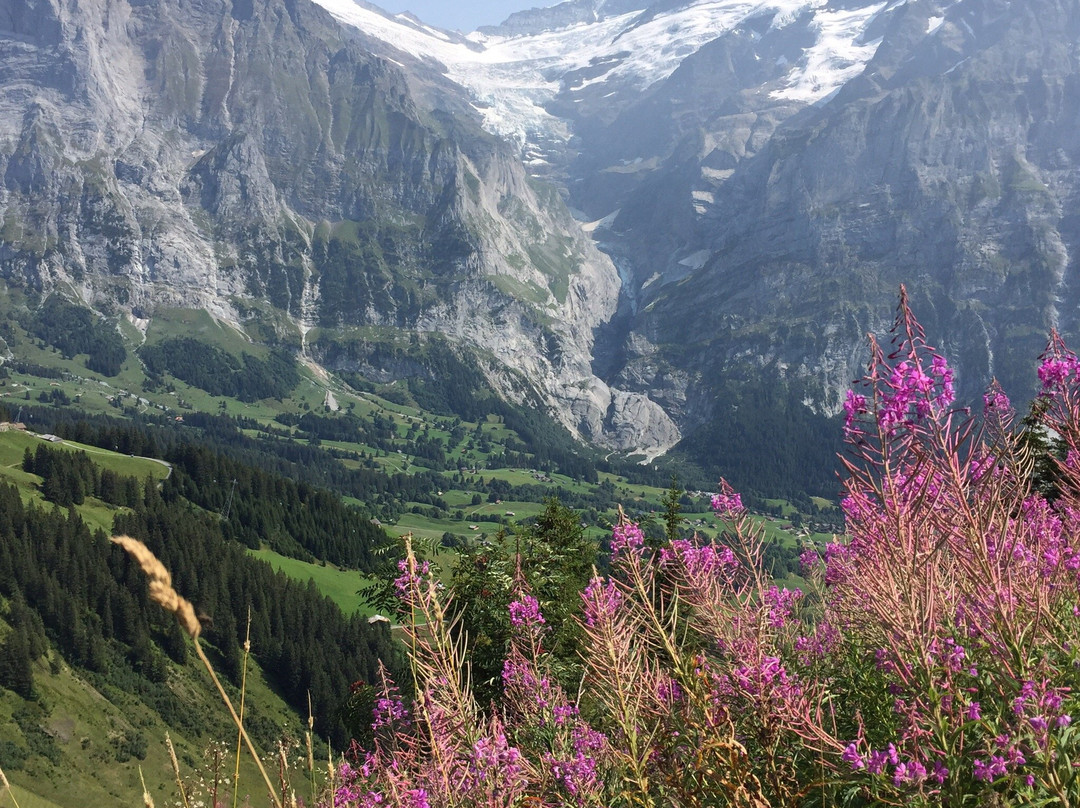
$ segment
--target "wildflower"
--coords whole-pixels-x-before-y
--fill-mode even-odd
[[[521,627],[526,625],[533,626],[544,624],[545,620],[541,613],[537,599],[529,595],[525,595],[519,600],[512,601],[509,605],[510,621],[513,627]]]
[[[929,777],[929,778],[939,785],[943,785],[945,782],[949,774],[949,770],[941,760],[936,760],[934,764],[933,770]]]
[[[1011,403],[1009,399],[1006,395],[1000,388],[995,386],[989,390],[984,395],[984,416],[988,416],[992,414],[1003,414],[1008,413],[1011,408]]]
[[[711,501],[713,511],[719,518],[730,518],[742,514],[743,506],[740,494],[734,491],[726,481],[721,480],[719,493],[713,495]]]
[[[819,554],[814,548],[807,548],[801,553],[799,558],[800,562],[800,568],[803,575],[807,576],[820,565],[821,561]]]
[[[974,701],[967,706],[965,713],[965,718],[969,721],[977,721],[981,719],[981,709],[980,702]]]
[[[590,627],[594,627],[599,622],[605,622],[613,617],[622,602],[622,595],[614,581],[605,582],[601,577],[593,577],[581,595],[584,605],[585,624]]]
[[[644,544],[644,536],[640,527],[635,523],[623,521],[612,528],[612,536],[611,545],[613,559],[625,554],[637,553]]]
[[[889,761],[889,756],[885,751],[879,750],[871,750],[870,754],[866,762],[867,771],[872,774],[879,774],[884,770],[885,766]]]
[[[866,397],[849,389],[846,394],[846,396],[843,406],[845,414],[844,421],[844,431],[849,434],[853,432],[853,425],[857,416],[867,412],[866,403]]]
[[[866,763],[862,755],[859,754],[855,743],[853,742],[846,747],[841,757],[846,762],[850,764],[852,770],[859,770],[865,768]]]
[[[802,593],[800,589],[791,590],[785,589],[781,590],[773,585],[765,594],[764,598],[768,611],[768,622],[775,629],[783,628],[791,616],[795,606],[802,597]]]

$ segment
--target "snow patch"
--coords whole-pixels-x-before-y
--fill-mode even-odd
[[[872,58],[880,43],[880,38],[866,44],[859,44],[860,37],[871,21],[888,3],[882,3],[854,10],[818,11],[812,26],[818,34],[816,43],[804,53],[798,64],[788,75],[785,87],[770,94],[775,98],[813,103],[825,98],[862,72],[866,63]]]
[[[621,209],[617,209],[598,220],[582,224],[582,230],[587,233],[592,233],[599,229],[608,229],[613,224]]]
[[[694,252],[678,262],[679,265],[695,270],[701,270],[712,256],[712,251],[705,249]]]
[[[819,40],[792,71],[784,87],[773,95],[790,100],[817,101],[858,73],[877,45],[856,43],[868,20],[885,6],[884,2],[865,9],[830,11],[829,0],[697,0],[642,21],[637,11],[529,35],[487,35],[475,32],[457,40],[412,18],[392,16],[349,0],[315,0],[340,21],[432,65],[470,92],[486,129],[526,149],[568,141],[572,134],[566,122],[545,109],[558,96],[566,75],[610,61],[614,64],[603,76],[587,78],[572,89],[579,90],[606,82],[614,89],[604,97],[620,92],[638,92],[669,76],[688,55],[752,17],[765,13],[773,14],[772,27],[785,27],[807,12],[815,14],[813,25]]]

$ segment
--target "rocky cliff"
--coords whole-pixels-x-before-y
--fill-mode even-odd
[[[368,50],[361,37],[306,0],[204,0],[144,3],[130,0],[0,0],[0,272],[7,282],[46,292],[57,290],[142,325],[160,307],[204,308],[241,328],[256,325],[286,341],[317,326],[327,330],[369,326],[446,334],[467,349],[495,359],[482,365],[491,382],[510,398],[539,400],[578,435],[610,448],[664,450],[678,438],[673,422],[647,396],[613,390],[590,370],[594,332],[613,315],[619,281],[612,263],[591,244],[555,193],[529,179],[511,149],[483,132],[464,101],[430,102],[444,94]]]
[[[806,403],[822,412],[836,412],[844,389],[862,372],[865,333],[885,330],[899,284],[906,283],[929,335],[959,366],[962,395],[971,401],[993,375],[1021,402],[1034,392],[1034,362],[1052,327],[1075,339],[1080,332],[1076,271],[1080,221],[1073,213],[1080,193],[1080,145],[1075,136],[1080,99],[1080,4],[1055,0],[1018,3],[1001,0],[963,0],[946,6],[922,1],[896,5],[866,34],[881,37],[872,60],[831,97],[786,119],[745,155],[733,155],[727,140],[707,125],[685,138],[683,155],[672,157],[667,170],[634,193],[612,224],[624,245],[653,245],[649,258],[637,265],[641,284],[659,270],[660,282],[643,290],[642,310],[631,329],[629,354],[618,379],[651,389],[686,426],[707,421],[716,412],[718,380],[761,368],[811,384]],[[659,228],[683,237],[660,245],[647,235]],[[730,167],[724,176],[709,171],[722,162]],[[670,201],[657,213],[657,197]],[[696,194],[711,179],[707,194]]]

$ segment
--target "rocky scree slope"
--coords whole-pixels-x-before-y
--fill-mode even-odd
[[[252,318],[287,339],[289,332],[371,326],[440,333],[481,352],[483,372],[505,396],[547,405],[575,434],[612,449],[662,451],[679,438],[672,421],[644,395],[618,392],[593,375],[590,366],[594,333],[614,312],[620,282],[610,261],[596,250],[551,190],[529,179],[512,151],[481,130],[460,100],[433,107],[429,98],[445,95],[370,52],[363,40],[306,0],[175,0],[151,3],[116,0],[0,0],[0,271],[7,282],[70,295],[107,314],[123,314],[142,327],[159,306],[199,307],[243,328]]]

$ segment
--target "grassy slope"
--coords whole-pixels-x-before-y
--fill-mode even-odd
[[[35,664],[34,676],[41,703],[51,706],[45,727],[55,740],[62,757],[59,766],[38,755],[31,756],[22,770],[6,771],[22,807],[135,805],[141,792],[140,767],[149,792],[159,804],[174,804],[176,795],[175,779],[165,743],[166,732],[173,740],[187,789],[198,789],[199,769],[207,770],[207,749],[220,744],[230,752],[222,773],[232,776],[236,732],[204,669],[193,655],[185,667],[170,665],[169,685],[197,714],[202,733],[194,737],[164,725],[158,716],[130,695],[111,690],[107,697],[65,664],[54,674],[44,661]],[[290,711],[267,685],[260,672],[254,667],[249,677],[249,705],[257,705],[258,713],[281,725],[302,726],[301,718]],[[117,761],[112,740],[129,731],[140,732],[148,741],[145,760]],[[257,788],[261,780],[253,763],[245,756],[241,761],[240,792],[261,800],[265,788]],[[19,737],[10,716],[21,700],[11,692],[0,690],[0,724],[9,728],[2,737]],[[5,798],[0,797],[0,806],[6,806]]]
[[[338,442],[337,448],[369,455],[367,461],[392,472],[423,469],[425,464],[412,454],[406,435],[410,424],[420,424],[442,442],[453,466],[476,467],[441,493],[450,510],[445,516],[405,513],[387,530],[398,535],[408,532],[437,539],[447,531],[463,537],[496,532],[500,525],[477,520],[483,514],[496,514],[512,524],[541,512],[538,502],[487,503],[487,491],[478,489],[478,477],[503,479],[513,485],[544,485],[550,492],[559,487],[578,493],[591,493],[596,486],[529,469],[487,469],[490,453],[482,451],[473,436],[478,428],[496,447],[513,434],[496,418],[463,425],[465,437],[455,444],[449,440],[451,419],[389,400],[378,393],[398,396],[404,385],[374,386],[375,392],[356,391],[336,379],[302,367],[303,380],[287,400],[246,403],[215,397],[171,378],[172,389],[142,390],[144,377],[136,355],[130,354],[120,375],[108,380],[86,370],[81,356],[69,360],[24,338],[12,347],[19,359],[67,371],[73,377],[60,381],[16,373],[0,383],[0,399],[14,414],[19,406],[57,388],[78,402],[79,409],[116,415],[133,410],[182,415],[190,408],[249,417],[268,427],[282,428],[273,418],[280,413],[322,412],[329,391],[341,407],[365,418],[375,413],[394,422],[397,437],[394,452],[380,452],[369,446]],[[18,792],[23,808],[92,805],[133,804],[141,792],[134,763],[109,765],[82,747],[83,738],[89,739],[89,750],[106,749],[109,734],[131,723],[151,741],[143,769],[152,795],[163,805],[174,792],[162,742],[165,728],[142,708],[118,709],[65,668],[57,676],[40,669],[39,686],[53,707],[58,729],[65,729],[66,771],[7,772],[15,784],[35,793]],[[174,311],[156,315],[146,336],[150,342],[181,335],[197,336],[237,355],[243,350],[262,357],[267,350],[201,313]],[[358,574],[291,560],[265,550],[255,554],[294,578],[315,580],[317,586],[347,611],[361,607],[356,592],[364,582]],[[41,439],[21,433],[0,433],[0,476],[19,485],[25,499],[40,501],[39,479],[20,470],[23,450]],[[663,488],[632,484],[612,475],[600,475],[614,486],[616,498],[632,516],[662,518]],[[234,736],[222,719],[224,712],[207,708],[206,733],[199,739],[176,737],[186,773],[200,760],[210,738],[231,744]],[[162,464],[82,446],[96,463],[124,474],[160,479],[169,472]],[[294,728],[302,725],[256,675],[251,685],[251,705]],[[115,508],[91,499],[79,509],[90,526],[110,530]],[[215,704],[196,670],[175,671],[176,685],[200,694],[191,704]],[[762,518],[770,538],[790,546],[797,541],[781,520]],[[716,534],[716,521],[704,510],[683,515],[705,535]],[[0,724],[9,724],[14,695],[0,691]],[[599,541],[607,531],[603,526],[589,526],[589,534]],[[616,514],[612,511],[600,514],[600,522],[610,524]],[[253,783],[253,770],[242,774],[243,783]],[[481,505],[470,504],[475,493],[481,493]],[[134,349],[138,336],[125,329]],[[0,796],[0,808],[6,808],[8,797]]]
[[[313,580],[321,593],[329,597],[347,614],[358,612],[366,617],[374,613],[363,601],[357,592],[369,582],[368,578],[353,570],[345,570],[329,565],[315,564],[285,557],[271,550],[265,548],[257,551],[249,550],[249,554],[270,564],[274,569],[282,572],[290,577],[303,582]]]
[[[32,452],[44,441],[35,435],[19,431],[0,432],[0,479],[18,485],[24,502],[34,502],[40,505],[48,505],[39,491],[41,477],[23,471],[21,466],[24,450],[29,447]],[[143,481],[148,477],[161,481],[169,474],[169,468],[160,462],[148,458],[132,457],[69,441],[55,443],[43,443],[50,448],[71,451],[85,451],[96,465]],[[114,515],[120,508],[89,496],[78,511],[91,530],[101,529],[111,534]]]

